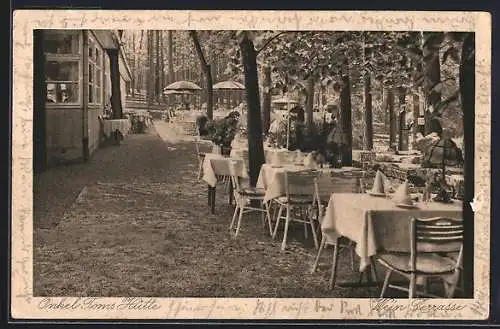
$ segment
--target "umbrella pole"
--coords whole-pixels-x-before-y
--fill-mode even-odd
[[[289,107],[290,103],[288,101],[287,106],[287,149],[289,149],[289,145],[290,131],[290,122]]]

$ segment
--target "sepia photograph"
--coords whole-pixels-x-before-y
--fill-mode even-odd
[[[477,217],[473,209],[475,169],[475,113],[477,106],[477,32],[473,29],[360,28],[260,29],[197,28],[165,29],[143,24],[120,29],[36,28],[32,30],[31,164],[32,216],[32,305],[38,312],[71,311],[154,311],[166,307],[170,317],[202,310],[184,303],[162,306],[161,299],[256,299],[244,309],[254,317],[271,317],[290,310],[298,317],[307,313],[340,313],[340,317],[387,317],[429,315],[444,312],[443,318],[477,310],[462,303],[478,298],[478,276],[488,276],[476,268],[477,255],[489,246],[489,239],[478,252]],[[276,306],[278,300],[312,299],[311,305]],[[368,309],[354,301],[358,298],[369,301]],[[243,311],[234,304],[225,310]]]

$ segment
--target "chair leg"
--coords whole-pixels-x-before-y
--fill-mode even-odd
[[[203,167],[202,162],[200,162],[198,172],[198,180],[201,180],[203,171]]]
[[[390,279],[392,275],[392,270],[388,269],[390,270],[387,270],[386,274],[382,288],[380,296],[380,298],[384,298],[385,296],[385,294],[389,285]]]
[[[339,250],[338,239],[337,241],[334,245],[334,250],[332,264],[332,269],[330,278],[329,283],[329,288],[330,290],[334,288],[336,280],[338,256]]]
[[[240,211],[238,221],[236,230],[235,235],[236,238],[238,234],[240,229],[242,219],[244,210],[244,207],[240,207]]]
[[[267,219],[269,229],[269,233],[272,237],[273,232],[271,220],[271,216],[268,208],[268,204],[267,203],[263,201],[263,205],[265,210],[265,214]]]
[[[238,205],[236,205],[234,213],[232,219],[230,226],[230,232],[233,229],[234,225],[235,222],[238,215],[239,208]]]
[[[274,230],[272,236],[273,239],[275,239],[279,225],[281,218],[281,216],[283,208],[281,204],[280,207],[278,211],[278,214]]]
[[[311,273],[314,273],[316,270],[319,263],[319,260],[326,244],[326,237],[323,236],[323,237],[320,244],[316,258],[311,270]]]
[[[290,206],[287,206],[286,220],[285,223],[284,234],[281,247],[281,249],[283,252],[286,248],[287,237],[290,220],[290,213],[291,211]]]
[[[309,219],[310,226],[311,224],[311,229],[315,246],[316,250],[317,249],[319,248],[318,243],[318,238],[315,229],[314,224],[314,220],[311,216]]]
[[[409,299],[413,299],[415,297],[416,293],[416,274],[412,274],[410,275],[409,292]]]

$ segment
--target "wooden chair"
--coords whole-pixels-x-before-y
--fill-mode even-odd
[[[205,152],[201,152],[199,142],[201,138],[199,134],[195,137],[195,143],[197,158],[199,163],[198,172],[198,180],[202,180],[201,179],[203,176],[203,164],[205,157]]]
[[[287,236],[290,222],[299,222],[304,223],[304,232],[306,240],[307,238],[307,225],[311,226],[314,243],[316,248],[319,248],[318,244],[315,226],[314,225],[314,219],[311,212],[314,202],[314,194],[316,189],[317,179],[319,172],[315,170],[306,170],[297,172],[285,172],[285,196],[275,199],[279,207],[274,230],[272,236],[274,240],[276,236],[281,219],[285,219],[284,234],[281,247],[282,252],[286,249]],[[301,210],[305,212],[300,217],[292,216],[292,208]],[[286,216],[281,216],[284,209],[286,212]]]
[[[463,221],[444,217],[435,217],[424,219],[411,218],[410,233],[410,252],[403,253],[385,252],[377,254],[377,261],[384,266],[387,270],[380,297],[384,297],[388,288],[391,288],[408,292],[411,299],[417,296],[432,297],[440,297],[427,292],[427,279],[438,277],[443,281],[446,298],[453,298],[461,276],[462,266],[463,238]],[[409,287],[390,284],[391,277],[394,272],[398,273],[409,279]],[[423,282],[424,291],[417,291],[417,281]]]
[[[242,177],[241,173],[244,169],[243,161],[232,160],[230,163],[230,177],[233,188],[236,206],[230,226],[230,230],[232,232],[237,218],[238,218],[234,234],[236,238],[239,233],[243,216],[246,213],[255,212],[259,212],[262,214],[263,226],[267,222],[269,226],[269,231],[271,235],[272,233],[271,220],[267,203],[264,202],[265,190],[242,185]],[[257,201],[261,202],[261,208],[258,208],[252,205],[252,201]]]
[[[321,226],[321,222],[324,216],[324,211],[327,206],[332,193],[365,193],[364,186],[365,186],[364,179],[365,175],[363,171],[350,173],[332,174],[329,178],[327,173],[323,173],[318,179],[317,188],[315,192],[315,202],[318,224],[319,229]],[[341,236],[333,241],[328,240],[323,234],[315,261],[310,272],[314,273],[317,269],[321,255],[325,248],[329,245],[333,246],[333,257],[330,280],[329,281],[329,289],[333,289],[335,285],[337,269],[338,256],[343,249],[349,248],[351,270],[354,271],[355,247],[353,241],[347,241],[343,244]]]

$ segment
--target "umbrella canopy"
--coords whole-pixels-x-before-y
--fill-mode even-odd
[[[187,90],[164,90],[163,93],[165,95],[192,95],[193,93],[191,91]]]
[[[244,90],[245,88],[245,86],[239,82],[228,80],[229,81],[224,81],[216,83],[213,87],[214,90]]]
[[[164,90],[168,90],[185,91],[192,91],[201,90],[202,88],[196,84],[192,82],[188,81],[178,81],[171,84],[164,88]]]

